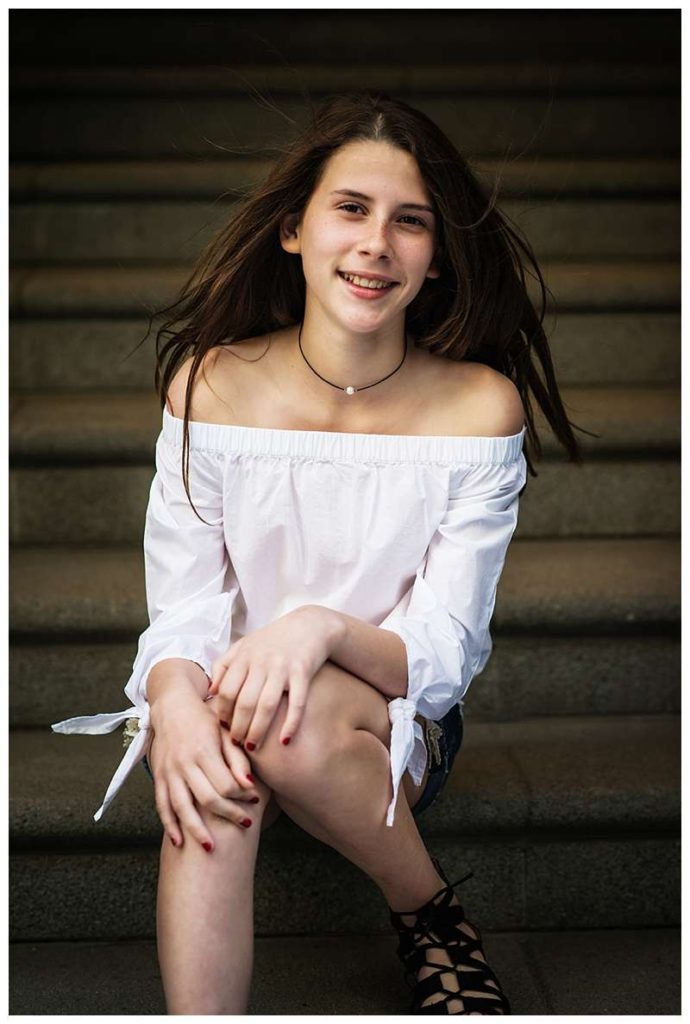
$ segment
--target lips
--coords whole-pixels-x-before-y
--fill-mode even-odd
[[[345,276],[347,272],[337,271],[338,276],[351,288],[359,292],[370,292],[373,294],[381,294],[385,292],[389,292],[399,285],[399,282],[378,276],[366,277],[366,275],[358,275],[351,274],[351,276],[356,276],[361,279],[365,280],[381,282],[385,287],[374,288],[364,285],[358,285]]]
[[[337,271],[340,276],[347,275],[353,277],[358,277],[362,279],[375,281],[393,285],[398,284],[398,282],[383,275],[377,274],[372,272],[368,273],[356,271]]]
[[[349,293],[359,301],[380,302],[393,291],[397,283],[384,287],[375,288],[357,285],[350,281],[339,273],[338,275],[345,285]]]

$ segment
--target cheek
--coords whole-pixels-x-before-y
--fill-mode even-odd
[[[350,227],[349,231],[347,226],[334,224],[333,221],[326,221],[323,225],[315,242],[323,255],[332,254],[337,254],[342,251],[350,248],[356,240],[356,235]]]
[[[330,275],[335,266],[339,264],[341,255],[348,252],[352,245],[352,239],[347,233],[334,227],[332,223],[326,222],[320,225],[316,224],[311,232],[309,245],[303,250],[303,262],[305,273],[316,276]]]

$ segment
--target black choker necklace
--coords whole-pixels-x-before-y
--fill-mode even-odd
[[[342,391],[349,395],[352,395],[360,391],[367,389],[383,382],[397,372],[404,363],[407,353],[407,338],[405,338],[405,349],[402,360],[396,368],[390,373],[380,380],[368,385],[357,388],[353,386],[342,387],[329,381],[316,371],[307,359],[302,348],[301,341],[301,336],[303,324],[301,322],[298,335],[298,342],[301,354],[309,367],[321,380]]]

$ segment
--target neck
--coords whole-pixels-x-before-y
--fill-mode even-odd
[[[371,402],[378,402],[396,386],[405,368],[407,352],[410,346],[403,331],[391,331],[386,334],[355,334],[326,328],[318,332],[305,318],[300,331],[300,324],[294,330],[294,357],[298,371],[311,391],[326,405],[333,407],[352,406],[356,401],[358,407]],[[346,387],[356,388],[355,394],[347,394]]]

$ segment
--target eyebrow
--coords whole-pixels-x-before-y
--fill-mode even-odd
[[[338,194],[361,199],[370,202],[371,198],[357,191],[345,189],[335,190],[330,194],[333,195]],[[410,203],[400,203],[400,208],[417,210],[427,212],[434,215],[433,209],[429,205]]]

